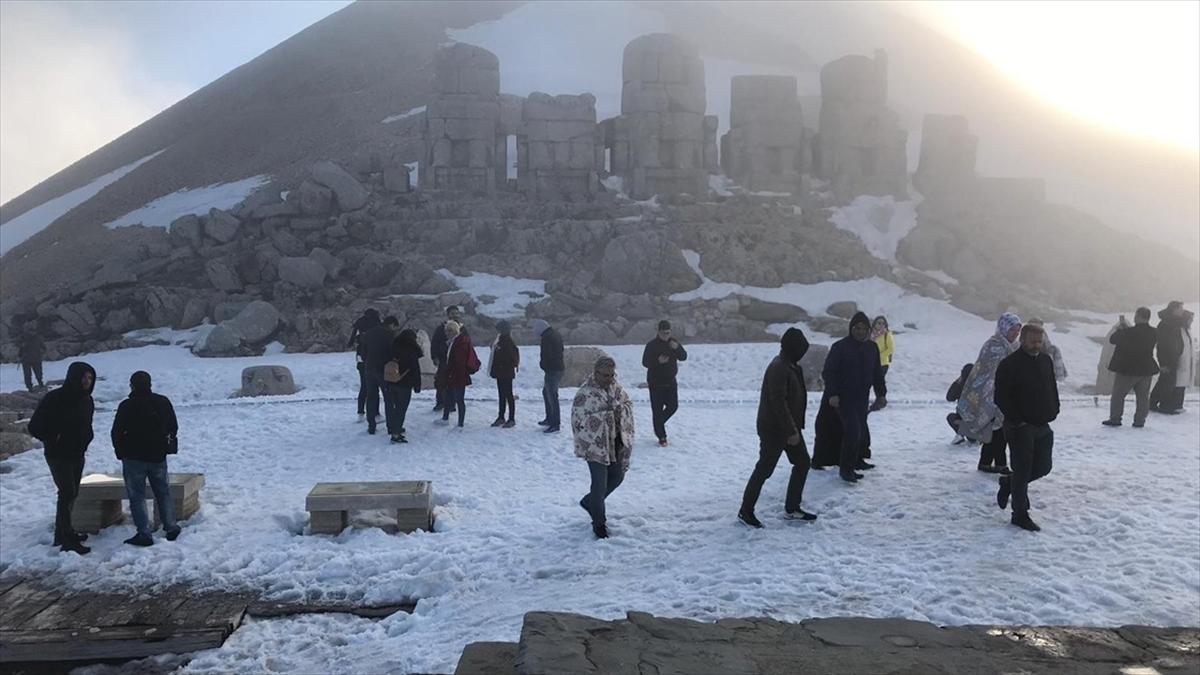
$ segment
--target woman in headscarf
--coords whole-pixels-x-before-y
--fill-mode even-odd
[[[978,470],[990,473],[1006,473],[1008,469],[1006,455],[1006,443],[1002,427],[1004,416],[994,401],[995,374],[1000,362],[1019,347],[1018,339],[1022,325],[1021,319],[1014,313],[1005,313],[998,319],[995,333],[984,343],[961,392],[956,411],[960,417],[957,432],[967,439],[982,443]]]

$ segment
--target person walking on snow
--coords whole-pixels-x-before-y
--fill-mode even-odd
[[[762,524],[755,515],[755,507],[764,483],[773,473],[781,454],[786,453],[792,468],[786,492],[784,508],[786,518],[804,521],[814,521],[817,516],[800,509],[804,488],[810,465],[810,458],[801,433],[805,425],[807,391],[800,361],[808,350],[809,344],[802,331],[796,328],[789,328],[781,338],[781,349],[767,367],[762,383],[756,423],[756,429],[760,442],[759,459],[745,488],[738,519],[749,527],[762,528]]]
[[[653,427],[660,446],[665,448],[668,444],[665,426],[678,409],[678,388],[677,384],[678,362],[687,360],[687,353],[679,342],[673,338],[669,321],[663,320],[658,323],[656,337],[645,346],[642,361],[643,367],[647,369],[647,381],[652,411]]]
[[[881,366],[885,380],[895,352],[895,345],[894,336],[890,329],[886,316],[880,315],[875,318],[872,324],[871,338],[876,344],[879,350]]]
[[[560,404],[558,396],[558,389],[565,372],[564,350],[563,341],[559,333],[544,320],[538,319],[533,321],[531,326],[535,335],[540,338],[540,355],[539,364],[544,373],[543,395],[545,410],[545,418],[537,424],[546,427],[544,433],[556,433],[560,430],[561,420]]]
[[[411,329],[403,329],[391,343],[391,361],[385,368],[385,417],[391,442],[396,443],[407,443],[405,421],[411,401],[412,393],[420,393],[422,382],[420,360],[424,355],[418,343],[416,332]],[[394,371],[392,378],[388,377],[390,371]]]
[[[354,321],[347,347],[354,347],[356,354],[356,367],[358,371],[360,384],[357,399],[357,413],[361,422],[364,417],[366,409],[367,388],[363,355],[362,337],[366,332],[380,324],[380,316],[378,310],[371,308],[364,309],[363,315]]]
[[[438,383],[444,380],[443,370],[446,363],[445,359],[448,352],[449,338],[446,333],[446,322],[444,321],[436,327],[430,340],[431,358],[436,368],[435,383],[435,412],[441,411],[446,403],[444,386]],[[453,321],[461,324],[461,309],[456,305],[452,305],[446,308],[446,321]]]
[[[495,427],[510,428],[515,427],[515,396],[513,390],[513,383],[520,366],[520,351],[511,336],[511,326],[509,322],[502,320],[496,326],[498,333],[491,346],[488,371],[489,375],[496,380],[499,403],[498,416],[491,426]],[[507,409],[507,419],[504,417]]]
[[[1044,334],[1043,327],[1030,324],[1020,330],[1020,349],[1005,358],[997,369],[995,379],[995,402],[1004,416],[1004,432],[1011,452],[1012,474],[1000,476],[996,502],[1004,510],[1011,500],[1012,510],[1011,524],[1028,531],[1039,531],[1040,527],[1029,517],[1028,484],[1050,474],[1052,467],[1053,431],[1049,425],[1058,415],[1060,406],[1052,359],[1041,350]]]
[[[823,368],[824,390],[816,424],[815,452],[814,464],[825,466],[838,465],[840,477],[848,483],[855,483],[864,476],[856,471],[874,468],[864,458],[867,417],[869,411],[881,409],[886,406],[886,388],[877,344],[869,338],[870,320],[863,312],[857,312],[850,321],[849,334],[831,346]],[[869,404],[870,393],[873,387],[876,397],[875,405]]]
[[[592,373],[580,387],[574,399],[570,420],[574,438],[575,455],[587,461],[590,477],[590,490],[580,499],[579,504],[591,517],[593,533],[599,539],[609,538],[606,521],[606,499],[622,482],[630,464],[635,435],[632,401],[616,379],[614,360],[607,356],[597,359]]]
[[[1016,350],[1018,346],[1017,340],[1022,326],[1021,319],[1014,313],[1005,313],[997,321],[996,331],[984,344],[964,386],[957,407],[957,413],[960,417],[958,432],[967,439],[982,444],[977,470],[992,473],[1005,473],[1009,470],[1005,452],[1006,440],[1003,427],[1004,415],[994,401],[995,373],[1001,361]]]
[[[1149,410],[1149,394],[1153,376],[1159,372],[1159,367],[1154,358],[1154,348],[1157,341],[1157,332],[1150,325],[1151,312],[1149,308],[1141,307],[1135,311],[1135,326],[1129,326],[1124,316],[1120,316],[1119,327],[1108,339],[1115,348],[1107,368],[1115,374],[1110,399],[1110,410],[1108,418],[1101,423],[1110,427],[1121,427],[1126,397],[1131,390],[1135,393],[1136,405],[1133,426],[1138,429],[1144,426]]]
[[[131,514],[136,530],[133,537],[126,539],[124,543],[137,546],[150,546],[154,544],[150,520],[145,508],[147,479],[168,541],[175,541],[180,534],[170,490],[167,456],[177,449],[178,422],[169,398],[151,391],[151,375],[144,371],[136,371],[130,378],[130,396],[119,405],[111,431],[111,439],[116,456],[122,463],[122,471]]]
[[[368,434],[375,435],[377,427],[377,422],[380,412],[380,398],[382,393],[386,410],[388,392],[385,386],[384,372],[386,364],[391,360],[391,345],[399,326],[398,318],[389,315],[378,325],[368,330],[361,338],[364,362],[364,376],[367,388],[366,399]]]
[[[465,396],[466,388],[472,384],[471,375],[477,373],[481,365],[465,327],[453,321],[447,321],[446,326],[446,334],[449,340],[444,370],[445,404],[442,411],[442,421],[448,423],[451,411],[457,409],[457,427],[463,429],[466,415]]]
[[[18,345],[18,356],[22,369],[24,382],[28,391],[34,391],[33,382],[35,375],[38,388],[44,387],[43,374],[43,361],[45,353],[45,344],[38,330],[36,322],[30,321],[25,324],[23,333]]]

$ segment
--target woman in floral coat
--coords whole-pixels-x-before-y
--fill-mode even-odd
[[[1007,472],[1006,445],[1002,428],[1004,416],[994,401],[995,372],[1000,362],[1018,347],[1017,339],[1022,325],[1021,319],[1013,313],[1005,313],[998,319],[996,332],[985,342],[962,390],[956,411],[961,418],[957,428],[958,433],[966,438],[983,444],[978,466],[979,470],[994,473]]]
[[[594,535],[600,539],[607,538],[605,499],[620,485],[629,466],[635,434],[632,401],[616,379],[614,360],[606,356],[597,360],[592,373],[579,389],[573,403],[571,420],[576,456],[587,461],[591,482],[590,491],[580,501],[580,506],[591,515]]]

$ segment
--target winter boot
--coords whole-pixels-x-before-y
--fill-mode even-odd
[[[738,513],[738,520],[746,525],[756,529],[762,529],[764,526],[756,517],[753,513],[748,513],[741,510]]]
[[[78,541],[72,541],[68,542],[65,542],[60,545],[60,549],[63,553],[68,551],[76,553],[80,555],[85,555],[91,553],[91,548],[86,546]]]
[[[1011,518],[1011,524],[1027,531],[1034,532],[1040,531],[1041,528],[1029,517],[1028,513],[1016,514],[1014,513]]]
[[[504,417],[497,417],[495,421],[489,426],[493,427],[501,427],[505,422]]]
[[[609,534],[606,525],[600,524],[602,525],[593,525],[593,533],[597,539],[605,539],[609,538]]]
[[[1122,426],[1122,422],[1119,420],[1112,420],[1111,419],[1102,421],[1102,425],[1109,427],[1118,427]]]
[[[177,526],[172,529],[166,531],[166,539],[173,542],[173,541],[177,540],[181,533],[181,527]]]

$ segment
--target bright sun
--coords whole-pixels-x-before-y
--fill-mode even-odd
[[[1045,99],[1073,113],[1108,126],[1193,149],[1200,148],[1200,2],[1008,2],[974,1],[970,2],[918,2],[918,9],[930,16],[959,41],[978,52]]]

